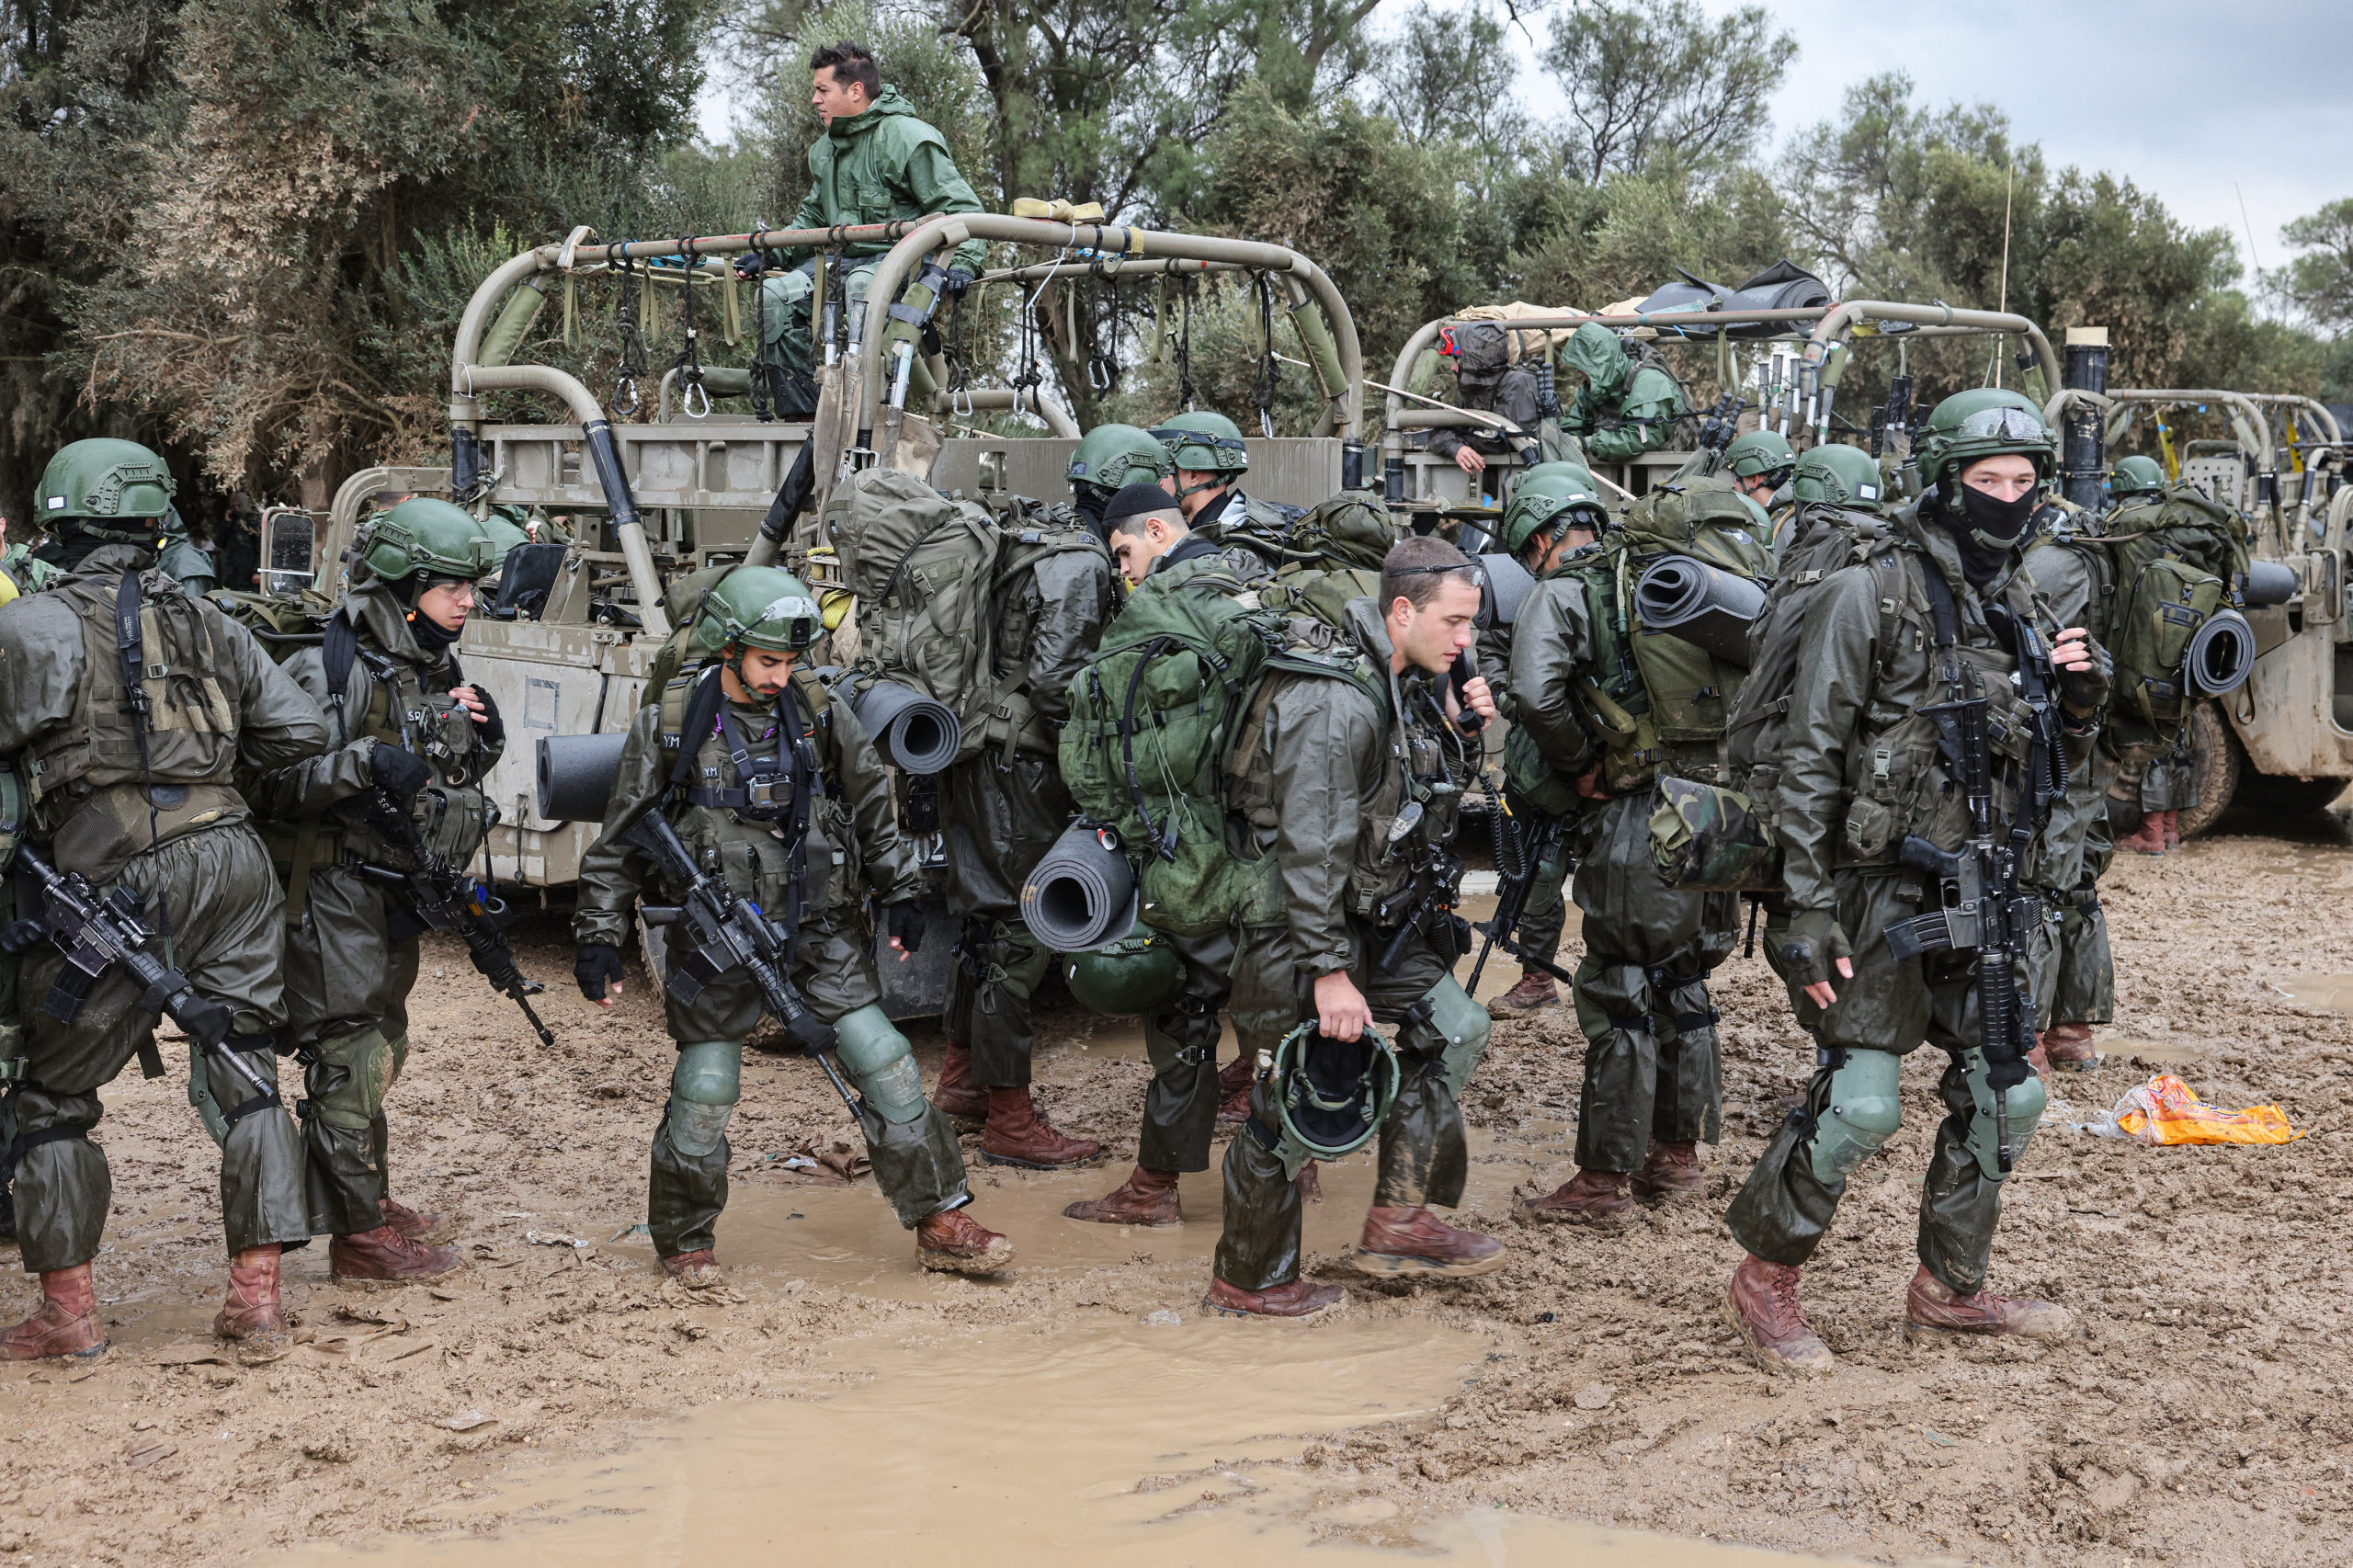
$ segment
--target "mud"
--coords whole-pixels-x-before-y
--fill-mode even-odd
[[[800,1059],[756,1057],[736,1125],[735,1199],[720,1234],[735,1301],[690,1301],[658,1280],[634,1227],[671,1052],[642,983],[609,1017],[549,994],[559,1046],[544,1053],[452,948],[428,954],[408,1076],[393,1092],[395,1195],[466,1216],[469,1270],[449,1289],[358,1297],[330,1288],[321,1244],[289,1264],[308,1343],[267,1368],[222,1363],[206,1331],[223,1284],[212,1152],[175,1079],[114,1085],[103,1126],[118,1203],[97,1273],[116,1349],[97,1367],[0,1368],[0,1551],[25,1562],[220,1562],[347,1542],[502,1536],[531,1554],[678,1561],[684,1519],[733,1518],[885,1562],[909,1555],[847,1515],[835,1536],[808,1535],[828,1500],[932,1519],[961,1559],[1067,1527],[1133,1558],[1197,1528],[1199,1560],[1305,1542],[1447,1550],[1465,1561],[1581,1561],[1544,1520],[1879,1560],[2019,1563],[2336,1563],[2347,1556],[2347,1335],[2340,1203],[2353,1197],[2353,1018],[2292,981],[2353,971],[2343,896],[2353,879],[2342,825],[2290,843],[2231,824],[2165,858],[2125,858],[2103,891],[2120,955],[2120,1004],[2100,1071],[2052,1085],[2062,1103],[2021,1163],[1993,1263],[1995,1287],[2063,1301],[2077,1335],[2052,1348],[1907,1339],[1900,1324],[1936,1061],[1910,1064],[1906,1126],[1861,1173],[1804,1293],[1843,1369],[1817,1383],[1772,1385],[1744,1363],[1718,1303],[1735,1253],[1721,1210],[1811,1062],[1761,960],[1735,959],[1719,977],[1727,1045],[1726,1129],[1702,1194],[1601,1232],[1519,1222],[1509,1199],[1564,1180],[1577,1092],[1577,1034],[1564,1008],[1498,1025],[1489,1063],[1465,1096],[1476,1140],[1468,1215],[1511,1246],[1502,1273],[1445,1288],[1370,1282],[1344,1267],[1370,1166],[1343,1161],[1309,1212],[1312,1274],[1348,1287],[1339,1322],[1297,1326],[1202,1321],[1199,1307],[1219,1199],[1213,1172],[1185,1178],[1182,1228],[1105,1232],[1059,1221],[1061,1204],[1115,1184],[1133,1153],[1142,1070],[1132,1028],[1073,1012],[1048,1018],[1040,1096],[1059,1123],[1110,1144],[1094,1171],[1040,1176],[973,1164],[977,1212],[1023,1249],[1010,1278],[970,1282],[925,1277],[869,1179],[846,1187],[784,1168],[782,1156],[848,1131],[820,1074]],[[2278,1103],[2310,1136],[2280,1148],[2151,1149],[2066,1131],[2156,1070],[2175,1071],[2217,1104]],[[527,971],[560,980],[571,960],[552,927],[524,948]],[[889,1451],[884,1478],[860,1483],[842,1455]],[[765,1537],[691,1539],[746,1556]],[[1501,960],[1482,992],[1518,978]]]

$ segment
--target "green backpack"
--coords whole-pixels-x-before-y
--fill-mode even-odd
[[[1059,761],[1064,781],[1085,819],[1113,830],[1138,872],[1142,921],[1175,936],[1199,936],[1222,929],[1252,892],[1253,872],[1227,852],[1222,770],[1237,718],[1281,634],[1283,620],[1260,608],[1256,596],[1218,556],[1209,554],[1149,574],[1130,597],[1070,687],[1070,716],[1060,738]]]
[[[2170,486],[2161,500],[2120,513],[2107,534],[2090,541],[2110,549],[2115,559],[2117,593],[2109,648],[2116,667],[2109,716],[2115,729],[2111,745],[2153,756],[2174,746],[2198,701],[2183,671],[2189,643],[2218,610],[2237,605],[2234,585],[2250,566],[2245,522],[2239,515],[2188,485]]]
[[[1334,627],[1340,626],[1347,602],[1378,594],[1381,562],[1401,534],[1385,504],[1368,494],[1349,492],[1332,497],[1302,515],[1288,529],[1284,542],[1291,562],[1278,570],[1274,585],[1261,591],[1261,603],[1283,616],[1309,617]]]

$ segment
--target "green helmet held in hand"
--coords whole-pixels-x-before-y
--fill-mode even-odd
[[[412,497],[373,519],[361,560],[379,579],[392,583],[421,574],[430,577],[473,582],[495,569],[500,552],[488,532],[468,513],[449,502],[426,497]]]
[[[2117,463],[2109,480],[2108,488],[2111,499],[2120,501],[2131,496],[2162,492],[2165,485],[2163,472],[2156,460],[2146,456],[2133,455],[2123,459]]]
[[[1073,454],[1066,476],[1074,488],[1082,483],[1092,484],[1111,494],[1131,483],[1155,483],[1174,472],[1167,449],[1154,434],[1135,426],[1113,423],[1097,426],[1086,433]]]
[[[1162,442],[1175,469],[1224,475],[1246,472],[1250,466],[1247,449],[1239,428],[1232,420],[1211,411],[1197,410],[1176,415],[1149,433]]]
[[[1093,1010],[1111,1016],[1149,1015],[1178,997],[1184,983],[1184,969],[1169,938],[1138,921],[1126,937],[1105,947],[1067,956],[1063,961],[1064,980],[1074,998]]]
[[[1723,470],[1738,479],[1778,474],[1785,477],[1799,460],[1788,439],[1776,432],[1760,429],[1738,436],[1723,450]]]
[[[2034,462],[2039,478],[2048,481],[2057,467],[2057,440],[2035,404],[2021,394],[2009,390],[1980,388],[1951,394],[1936,406],[1915,440],[1916,466],[1925,484],[1934,484],[1981,458],[2006,454],[2024,455]]]
[[[56,452],[43,472],[35,502],[43,526],[54,526],[59,519],[81,519],[74,527],[103,538],[154,541],[164,530],[155,520],[169,515],[176,484],[160,456],[136,442],[112,438],[89,438],[72,443]]]
[[[1814,447],[1796,461],[1791,494],[1799,503],[1824,503],[1869,512],[1881,511],[1883,500],[1883,481],[1877,460],[1857,447],[1839,442]]]
[[[705,592],[693,622],[696,637],[705,650],[715,653],[733,644],[774,653],[798,653],[811,646],[823,632],[822,610],[806,586],[790,574],[775,567],[741,565]]]
[[[1608,510],[1596,481],[1583,465],[1567,460],[1539,464],[1526,471],[1515,486],[1503,516],[1500,537],[1506,550],[1516,556],[1535,534],[1547,529],[1563,514],[1583,514],[1578,520],[1598,535],[1606,526]]]

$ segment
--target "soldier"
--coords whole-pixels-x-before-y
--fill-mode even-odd
[[[1427,449],[1474,476],[1484,472],[1489,457],[1514,454],[1527,466],[1560,460],[1568,449],[1559,426],[1559,409],[1550,377],[1550,335],[1540,330],[1532,335],[1544,344],[1535,364],[1511,360],[1508,330],[1502,323],[1461,322],[1446,330],[1439,353],[1455,358],[1459,406],[1470,410],[1500,414],[1518,428],[1517,434],[1489,427],[1466,430],[1437,429],[1428,435]]]
[[[1206,410],[1176,414],[1150,433],[1163,442],[1175,471],[1164,485],[1176,498],[1188,527],[1229,551],[1245,551],[1258,558],[1257,571],[1271,573],[1286,562],[1283,539],[1298,510],[1253,499],[1235,487],[1238,476],[1247,472],[1251,461],[1239,428],[1227,417]],[[1251,569],[1236,556],[1236,570],[1247,572]]]
[[[1568,554],[1597,542],[1606,527],[1607,506],[1588,471],[1575,463],[1540,464],[1520,477],[1501,522],[1501,542],[1540,580],[1551,573]],[[1552,835],[1558,847],[1535,869],[1517,937],[1533,959],[1555,960],[1565,919],[1564,889],[1568,872],[1570,834]],[[1572,791],[1557,791],[1530,742],[1506,744],[1506,766],[1515,815],[1532,829],[1543,817],[1575,814],[1582,802]],[[1516,628],[1498,625],[1482,634],[1478,662],[1500,711],[1518,726],[1508,681]],[[1522,979],[1485,1005],[1494,1016],[1526,1016],[1558,1003],[1554,976],[1536,964],[1524,962]]]
[[[1067,472],[1076,507],[1100,533],[1104,528],[1104,510],[1114,494],[1131,483],[1161,484],[1175,472],[1166,448],[1152,433],[1137,426],[1115,423],[1099,425],[1086,434],[1074,452]]]
[[[2015,393],[1982,389],[1948,397],[1930,415],[1916,450],[1926,491],[1866,559],[1830,573],[1806,605],[1779,753],[1776,812],[1790,917],[1774,960],[1821,1055],[1803,1104],[1777,1132],[1728,1211],[1731,1232],[1746,1250],[1726,1297],[1734,1325],[1767,1371],[1812,1372],[1834,1364],[1799,1307],[1799,1275],[1830,1225],[1849,1174],[1897,1130],[1902,1055],[1929,1040],[1951,1057],[1938,1088],[1948,1116],[1938,1131],[1919,1208],[1919,1267],[1907,1293],[1907,1319],[1925,1327],[2040,1338],[2063,1335],[2070,1316],[2053,1304],[1992,1295],[1984,1278],[2006,1165],[1996,1137],[2005,1121],[2014,1153],[2032,1132],[2046,1096],[2027,1063],[2007,1059],[1989,1067],[1980,1033],[1974,951],[1948,949],[1895,960],[1886,927],[1918,914],[1938,891],[1896,858],[1907,834],[1951,849],[1968,834],[1969,813],[1949,779],[1927,705],[1984,696],[2000,733],[2025,735],[2053,727],[2012,679],[2036,631],[2064,730],[2079,736],[2097,725],[2109,688],[2104,656],[2078,627],[2057,628],[2018,567],[2040,481],[2055,468],[2055,442],[2031,406]],[[2012,817],[2029,793],[2024,746],[1995,754],[1997,816]]]
[[[56,565],[35,557],[28,542],[7,542],[8,519],[0,516],[0,603],[5,603],[21,595],[38,592],[61,574]]]
[[[504,751],[504,726],[487,692],[467,682],[454,654],[481,578],[497,568],[500,552],[484,526],[448,501],[413,497],[375,517],[343,602],[327,623],[320,647],[301,650],[285,669],[331,717],[331,750],[265,779],[259,797],[273,824],[271,847],[287,882],[288,1047],[305,1065],[306,1187],[313,1232],[330,1235],[329,1266],[337,1282],[366,1285],[428,1284],[459,1270],[451,1221],[389,1197],[389,1127],[384,1105],[409,1056],[408,998],[418,974],[422,922],[390,873],[420,870],[409,849],[369,816],[376,790],[413,819],[427,846],[449,865],[465,867],[481,849],[494,815],[483,784]]]
[[[2197,785],[2187,754],[2187,730],[2183,745],[2174,752],[2154,756],[2135,756],[2115,767],[2110,782],[2123,798],[2137,805],[2137,826],[2120,839],[2107,831],[2109,857],[2120,848],[2148,856],[2161,856],[2180,844],[2179,812],[2197,804]],[[2117,513],[2150,507],[2149,517],[2137,526],[2154,526],[2154,508],[2161,506],[2167,487],[2163,470],[2155,459],[2137,454],[2121,459],[2111,472],[2107,489],[2109,505],[2102,531],[2114,530]]]
[[[1563,431],[1581,444],[1583,460],[1588,463],[1624,462],[1669,444],[1678,422],[1690,412],[1688,398],[1673,375],[1658,365],[1631,358],[1620,335],[1597,322],[1580,324],[1561,354],[1563,362],[1586,378],[1563,422]]]
[[[1356,1041],[1375,1025],[1396,1051],[1403,1082],[1381,1126],[1376,1189],[1353,1263],[1374,1277],[1475,1277],[1503,1267],[1502,1244],[1440,1221],[1429,1208],[1460,1203],[1468,1152],[1456,1097],[1486,1048],[1488,1017],[1451,977],[1463,930],[1451,911],[1461,862],[1448,852],[1461,791],[1476,771],[1476,750],[1453,722],[1464,707],[1489,721],[1496,711],[1483,678],[1464,681],[1459,707],[1444,678],[1473,642],[1480,596],[1472,562],[1446,540],[1416,536],[1395,544],[1384,561],[1379,599],[1352,601],[1345,628],[1317,631],[1276,663],[1233,748],[1233,830],[1276,865],[1286,919],[1278,937],[1292,983],[1294,1014],[1334,1041]],[[1340,1289],[1300,1278],[1301,1201],[1295,1180],[1308,1152],[1284,1134],[1271,1075],[1254,1087],[1250,1118],[1229,1145],[1224,1163],[1225,1220],[1205,1305],[1226,1314],[1313,1317],[1339,1302]]]
[[[719,868],[733,892],[798,928],[789,976],[816,1017],[837,1031],[836,1055],[862,1096],[858,1119],[879,1187],[915,1238],[924,1268],[992,1274],[1011,1261],[1011,1244],[972,1219],[961,1155],[948,1119],[926,1102],[909,1044],[881,1009],[878,976],[858,916],[865,889],[880,896],[892,950],[911,954],[923,938],[916,857],[895,829],[884,767],[855,714],[795,662],[820,634],[821,611],[800,581],[777,569],[743,565],[707,591],[691,624],[707,661],[638,710],[624,744],[603,833],[583,859],[574,924],[577,980],[585,995],[608,1007],[619,992],[632,905],[653,874],[641,854],[617,841],[644,810],[662,810],[699,862]],[[739,1097],[743,1043],[763,1014],[763,994],[751,974],[731,970],[715,976],[690,1004],[665,992],[665,1022],[679,1049],[669,1101],[652,1141],[648,1228],[665,1273],[693,1290],[718,1283],[714,1228],[728,1198],[728,1125]]]
[[[884,87],[878,62],[864,45],[844,40],[817,49],[811,58],[813,106],[824,128],[806,154],[813,186],[790,226],[801,230],[878,224],[939,214],[981,212],[983,205],[954,163],[942,134],[921,119],[895,87]],[[762,283],[764,354],[781,372],[778,413],[783,418],[807,418],[816,407],[812,314],[817,267],[813,256]],[[832,261],[850,312],[860,309],[873,269],[891,244],[880,240],[856,243]],[[984,265],[986,243],[975,238],[957,247],[943,276],[926,284],[935,298],[960,296]],[[879,320],[866,330],[870,352],[883,334]],[[929,385],[918,357],[915,369],[926,392]]]
[[[210,1051],[192,1047],[191,1092],[222,1145],[221,1190],[232,1282],[214,1330],[260,1358],[280,1352],[290,1337],[279,1300],[280,1248],[308,1244],[300,1133],[277,1092],[274,1033],[283,1023],[279,890],[232,771],[285,767],[318,752],[327,736],[319,710],[241,628],[153,566],[174,484],[156,454],[130,441],[93,438],[63,448],[44,471],[37,500],[62,546],[63,578],[0,613],[0,754],[12,755],[32,806],[23,841],[41,847],[58,869],[143,900],[145,922],[168,937],[160,954],[205,1002],[231,1010],[227,1037]],[[142,987],[119,965],[91,984],[70,1022],[43,1008],[25,1008],[25,1054],[12,1093],[16,1195],[23,1267],[40,1276],[44,1305],[0,1337],[6,1358],[95,1354],[106,1346],[92,1273],[112,1191],[105,1153],[86,1136],[103,1113],[97,1094],[136,1054],[149,1077],[163,1072]],[[60,982],[65,955],[47,943],[25,958],[21,995],[40,996]]]
[[[220,588],[219,574],[210,552],[194,541],[188,526],[175,507],[167,514],[164,546],[157,562],[157,568],[179,581],[191,596],[202,597]]]
[[[1031,872],[1067,826],[1074,809],[1056,762],[1057,735],[1069,710],[1067,686],[1095,648],[1117,604],[1109,555],[1092,529],[1065,507],[1013,522],[989,610],[994,617],[991,718],[980,751],[949,767],[940,793],[940,818],[949,866],[948,909],[965,923],[945,1027],[949,1041],[933,1104],[951,1117],[984,1118],[981,1156],[992,1164],[1051,1170],[1087,1163],[1100,1156],[1099,1142],[1063,1136],[1050,1124],[1033,1099],[1031,998],[1054,956],[1032,937],[1020,914],[1020,893]],[[1101,460],[1108,469],[1132,471],[1132,453]],[[1146,432],[1131,433],[1157,451]]]

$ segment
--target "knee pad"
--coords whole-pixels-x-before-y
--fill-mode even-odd
[[[306,1097],[306,1114],[336,1130],[355,1132],[367,1131],[381,1109],[396,1071],[394,1048],[379,1029],[372,1028],[323,1041],[317,1048],[313,1074],[332,1080],[325,1092]],[[208,1078],[212,1087],[239,1096],[248,1086],[221,1072]]]
[[[1475,1002],[1451,974],[1443,978],[1424,998],[1429,1006],[1428,1023],[1446,1040],[1441,1054],[1447,1085],[1458,1098],[1483,1057],[1491,1036],[1492,1019],[1487,1010]]]
[[[870,1004],[835,1020],[836,1056],[847,1072],[853,1077],[865,1099],[884,1120],[904,1125],[922,1118],[927,1104],[909,1042],[877,1005]]]
[[[1839,1187],[1852,1171],[1890,1139],[1901,1124],[1900,1082],[1903,1061],[1893,1052],[1848,1048],[1846,1063],[1834,1073],[1828,1085],[1827,1102],[1818,1115],[1811,1150],[1811,1165],[1816,1179],[1828,1187]]]
[[[1994,1114],[1994,1094],[1985,1078],[1987,1069],[1981,1055],[1972,1052],[1968,1081],[1975,1108],[1969,1132],[1969,1147],[1988,1180],[1999,1181],[2005,1178],[1999,1150],[2000,1119]],[[2025,1081],[2010,1088],[2003,1096],[2014,1161],[2022,1156],[2048,1102],[2047,1088],[2038,1076],[2029,1075]]]
[[[720,1150],[740,1094],[741,1044],[734,1041],[706,1041],[682,1045],[674,1070],[671,1095],[665,1113],[672,1146],[688,1158],[703,1159]]]

